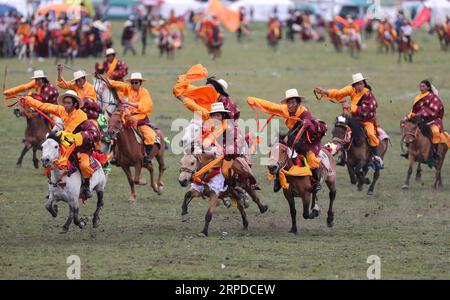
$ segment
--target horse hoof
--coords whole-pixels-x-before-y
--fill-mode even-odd
[[[363,189],[363,187],[362,186],[358,186],[357,189],[358,191],[362,191]]]
[[[181,221],[184,222],[188,221],[189,219],[189,214],[185,214],[181,216]]]
[[[292,229],[294,228],[290,229],[288,233],[298,234],[297,233],[297,229]]]
[[[330,229],[331,228],[334,226],[334,222],[332,221],[328,221],[327,219],[327,225]]]
[[[140,178],[138,182],[137,180],[135,183],[137,185],[146,185],[147,184],[145,179]]]
[[[98,218],[94,218],[93,223],[93,228],[96,228],[100,225],[99,224],[100,219]]]
[[[135,203],[136,201],[136,196],[130,196],[128,200],[130,203]]]
[[[406,185],[406,184],[401,187],[404,191],[405,190],[409,189],[409,185]]]
[[[37,170],[39,167],[39,161],[35,160],[37,161],[33,161],[34,166]]]
[[[64,227],[63,225],[62,232],[61,230],[60,234],[64,234],[68,232],[69,228],[68,227]]]
[[[203,232],[201,232],[196,235],[199,237],[207,237],[207,234]]]
[[[366,177],[364,181],[365,184],[369,185],[371,183],[370,179]]]
[[[313,219],[319,217],[320,213],[320,211],[315,209],[313,209],[311,214],[310,215],[310,219]]]
[[[263,205],[260,209],[261,214],[265,213],[268,209],[268,205]]]
[[[367,195],[372,195],[375,193],[373,191],[369,190],[367,193]]]
[[[16,166],[16,168],[21,168],[22,166],[22,164],[17,163]]]

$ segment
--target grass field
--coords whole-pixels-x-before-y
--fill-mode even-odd
[[[132,71],[142,71],[154,102],[152,118],[171,138],[175,133],[170,131],[171,120],[178,117],[190,118],[191,114],[173,97],[171,90],[177,76],[196,63],[203,63],[211,73],[230,82],[229,92],[242,111],[241,118],[255,117],[244,101],[248,95],[275,101],[282,98],[286,89],[295,87],[308,97],[306,104],[314,115],[326,121],[330,129],[341,108],[328,102],[317,102],[311,92],[314,87],[342,87],[350,82],[352,73],[361,72],[368,77],[379,103],[378,120],[392,138],[392,145],[385,158],[385,167],[372,197],[350,185],[345,168],[338,167],[338,190],[335,205],[335,227],[329,230],[326,225],[327,191],[321,191],[320,200],[323,215],[318,219],[304,221],[298,213],[299,231],[297,235],[289,234],[290,220],[288,205],[281,192],[274,195],[271,183],[265,178],[266,168],[257,164],[253,167],[263,190],[260,194],[269,207],[269,211],[262,216],[253,202],[248,210],[249,231],[241,231],[241,219],[237,210],[220,206],[214,214],[209,237],[200,239],[197,235],[203,225],[208,200],[194,199],[190,207],[191,220],[187,224],[180,221],[181,204],[185,190],[177,183],[179,156],[166,153],[165,191],[161,197],[151,192],[149,186],[138,187],[138,202],[133,204],[128,203],[129,189],[125,175],[119,168],[114,168],[106,189],[100,227],[94,230],[90,223],[83,231],[73,225],[66,235],[58,234],[68,212],[66,205],[60,204],[60,213],[54,220],[44,208],[47,183],[40,170],[32,168],[31,153],[26,156],[21,170],[15,167],[16,160],[23,146],[21,142],[25,125],[24,119],[16,119],[11,109],[0,109],[0,279],[66,279],[67,256],[75,254],[81,258],[81,279],[365,279],[369,255],[378,255],[381,260],[381,278],[386,279],[450,279],[450,174],[448,161],[443,168],[443,189],[436,192],[432,188],[434,172],[426,167],[423,173],[423,183],[413,183],[408,191],[400,190],[406,175],[407,161],[400,157],[400,140],[399,121],[409,110],[421,79],[431,78],[446,106],[450,107],[450,54],[440,51],[436,37],[417,32],[415,38],[421,47],[412,64],[397,64],[397,55],[377,55],[374,40],[366,41],[367,47],[358,59],[351,59],[347,53],[336,54],[330,45],[298,42],[291,44],[283,41],[279,53],[274,55],[265,45],[264,30],[261,25],[253,32],[253,36],[240,45],[232,34],[226,34],[222,58],[212,62],[202,44],[189,33],[185,46],[173,60],[159,59],[154,42],[145,57],[128,55],[124,58]],[[0,65],[9,67],[8,87],[27,82],[32,75],[26,71],[29,67],[44,69],[52,81],[56,79],[56,69],[52,61],[28,63],[2,59]],[[90,217],[95,209],[95,198],[80,208],[80,215]],[[75,61],[76,67],[93,69],[95,59],[80,59]],[[118,40],[122,24],[116,24],[116,48],[121,50]],[[444,127],[450,129],[448,112]],[[66,70],[65,76],[68,80],[72,73]],[[299,200],[296,208],[302,208]]]

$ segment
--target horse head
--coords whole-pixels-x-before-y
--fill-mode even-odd
[[[117,108],[112,114],[108,112],[109,118],[108,129],[108,133],[111,139],[117,139],[118,134],[124,129],[124,125],[123,116],[124,112],[121,108]]]
[[[338,144],[339,144],[346,140],[346,136],[348,133],[350,128],[348,127],[347,122],[347,118],[343,116],[338,116],[336,119],[334,126],[332,130],[332,141],[337,143]]]
[[[403,141],[408,145],[412,143],[413,143],[417,136],[421,131],[421,128],[425,127],[424,126],[424,122],[422,118],[421,117],[416,115],[406,120],[401,122],[401,128],[403,133],[402,136]]]
[[[180,144],[181,147],[187,147],[190,145],[197,139],[201,136],[202,132],[202,120],[197,119],[193,118],[188,126],[185,127],[184,131]]]
[[[42,145],[42,157],[41,161],[43,167],[47,167],[51,165],[55,160],[59,158],[60,153],[59,148],[60,137],[56,137],[56,132],[50,132]]]
[[[180,167],[180,172],[178,181],[182,187],[186,187],[190,181],[193,175],[197,170],[198,168],[199,160],[197,156],[193,154],[185,154],[181,159],[179,163]]]
[[[268,169],[270,174],[274,175],[278,173],[280,169],[284,168],[287,164],[289,157],[289,151],[288,147],[284,144],[278,142],[273,145],[270,150],[269,155],[269,160],[268,158],[269,163],[267,167]]]

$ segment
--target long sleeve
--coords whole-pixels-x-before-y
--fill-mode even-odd
[[[72,82],[68,81],[63,80],[65,79],[60,80],[58,78],[56,82],[58,87],[65,90],[69,89],[74,90],[76,86],[76,84]]]
[[[151,113],[152,111],[152,107],[153,105],[152,100],[149,93],[144,89],[143,88],[141,92],[142,94],[139,101],[137,111],[139,112],[138,113],[147,115]]]
[[[283,108],[287,106],[282,104],[277,104],[269,101],[254,97],[248,97],[247,100],[248,104],[253,107],[269,114],[274,114],[280,116],[288,117],[288,115],[286,115],[287,109]]]
[[[127,97],[128,96],[127,91],[128,93],[128,84],[125,82],[117,81],[113,80],[109,80],[110,85],[114,88],[120,92],[124,93]]]
[[[329,89],[327,94],[327,98],[330,99],[330,98],[333,99],[337,100],[339,102],[344,102],[345,100],[344,98],[348,96],[349,97],[351,97],[354,92],[354,88],[351,86],[347,86],[341,89]]]
[[[40,101],[36,100],[29,96],[25,97],[25,104],[29,105],[45,112],[57,115],[58,117],[62,117],[64,115],[65,111],[63,106],[48,103],[44,103]]]
[[[9,96],[17,94],[21,92],[29,90],[33,88],[35,88],[35,80],[33,80],[28,83],[17,86],[6,90],[2,93],[6,96]]]
[[[431,119],[435,119],[440,117],[440,113],[443,108],[442,102],[438,99],[438,97],[433,95],[432,97],[427,97],[425,104],[423,106],[418,113],[418,115],[422,116],[422,117]]]
[[[182,104],[191,111],[195,113],[196,112],[200,112],[202,116],[202,119],[205,120],[209,118],[209,111],[205,108],[202,106],[198,104],[193,100],[189,98],[185,97],[183,100]]]

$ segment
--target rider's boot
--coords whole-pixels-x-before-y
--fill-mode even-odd
[[[340,155],[338,157],[336,164],[340,166],[345,166],[346,164],[346,152],[344,150],[340,150]]]
[[[378,168],[381,169],[385,168],[384,167],[384,163],[383,160],[379,154],[378,149],[378,147],[371,147],[371,149],[373,156],[373,160]]]
[[[146,156],[144,158],[144,164],[148,164],[151,163],[151,154],[153,147],[153,145],[144,145]]]
[[[313,192],[317,192],[316,193],[321,189],[320,179],[320,175],[319,168],[316,168],[311,170],[313,179],[313,187],[312,185]]]
[[[276,174],[274,181],[273,191],[276,192],[277,192],[282,188],[279,178],[279,176],[280,175]]]
[[[82,196],[83,194],[86,199],[92,197],[92,194],[90,190],[90,178],[85,178],[87,179],[83,179],[82,186]]]

